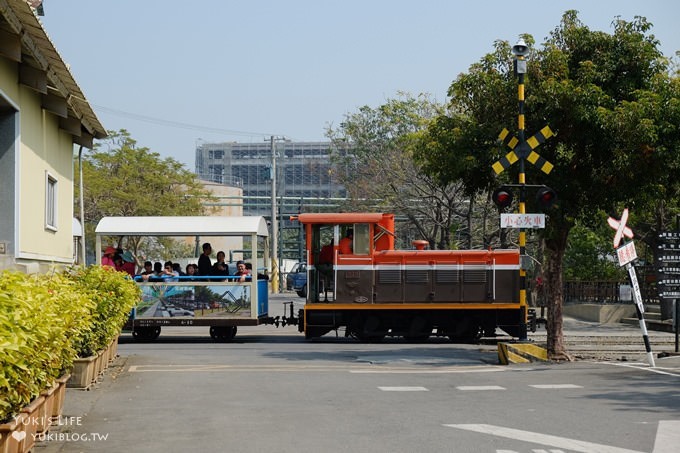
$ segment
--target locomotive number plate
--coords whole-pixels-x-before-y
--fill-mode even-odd
[[[359,279],[360,277],[360,272],[356,270],[352,270],[354,271],[346,271],[345,274],[345,278],[348,279]]]

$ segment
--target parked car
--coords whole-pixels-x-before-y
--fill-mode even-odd
[[[195,313],[191,310],[179,308],[173,308],[168,308],[168,311],[171,317],[182,316],[191,316],[191,317],[195,316]]]
[[[295,291],[299,297],[306,297],[307,277],[307,267],[306,263],[302,262],[297,262],[293,267],[287,275],[286,280],[286,289]]]

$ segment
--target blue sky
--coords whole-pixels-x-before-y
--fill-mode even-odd
[[[365,105],[377,107],[401,91],[413,94],[428,93],[443,103],[452,80],[493,49],[494,41],[500,39],[515,43],[520,34],[531,33],[539,46],[569,8],[579,11],[579,17],[590,29],[612,32],[611,22],[618,16],[625,20],[644,15],[654,26],[651,32],[660,40],[663,53],[671,57],[680,47],[680,2],[669,0],[510,1],[400,0],[279,0],[190,2],[173,0],[45,0],[42,23],[107,130],[127,129],[139,145],[184,163],[188,169],[194,171],[194,150],[200,139],[209,142],[229,141],[260,142],[273,134],[299,141],[323,140],[326,125],[338,125],[346,115]]]

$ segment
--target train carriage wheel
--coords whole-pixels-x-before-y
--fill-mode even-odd
[[[237,326],[210,326],[210,337],[217,341],[222,341],[229,342],[233,340],[236,335],[237,331]]]
[[[156,340],[160,336],[161,330],[161,326],[155,326],[153,327],[139,327],[135,328],[132,332],[133,339],[137,341],[149,341]]]

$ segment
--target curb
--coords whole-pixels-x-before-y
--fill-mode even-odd
[[[544,362],[548,362],[547,351],[545,347],[534,344],[526,343],[498,343],[498,355],[500,364],[505,365],[512,363],[521,363]]]

